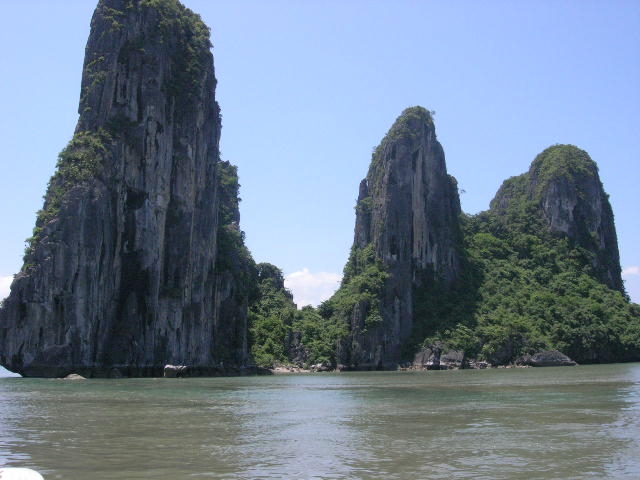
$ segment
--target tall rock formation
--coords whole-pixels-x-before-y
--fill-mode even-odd
[[[222,363],[241,366],[246,359],[246,299],[237,287],[237,273],[247,269],[247,258],[221,266],[217,252],[219,196],[217,167],[219,155],[220,113],[214,94],[216,84],[208,29],[198,16],[174,0],[100,0],[93,17],[85,55],[78,123],[73,139],[61,154],[25,256],[25,262],[0,313],[0,364],[27,376],[59,376],[73,371],[87,375],[107,375],[113,372],[128,375],[158,375],[166,363],[185,365],[211,373]]]
[[[455,180],[447,174],[443,149],[437,140],[432,115],[423,107],[413,107],[405,110],[396,121],[374,153],[367,177],[361,182],[356,212],[354,243],[339,296],[350,289],[357,299],[349,317],[349,335],[340,348],[339,361],[345,365],[360,368],[381,368],[396,364],[400,359],[402,346],[411,335],[415,322],[421,320],[414,318],[416,297],[435,282],[450,286],[459,278],[461,266],[461,236],[459,224],[460,204]]]
[[[491,203],[491,211],[508,220],[511,209],[518,208],[526,201],[532,205],[532,213],[541,217],[546,227],[556,235],[565,236],[582,248],[590,255],[590,262],[596,277],[610,288],[624,293],[616,233],[612,209],[598,174],[598,167],[586,152],[572,145],[555,145],[546,149],[534,159],[528,172],[518,177],[514,177],[505,181]]]

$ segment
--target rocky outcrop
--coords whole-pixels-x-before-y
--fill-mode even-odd
[[[87,376],[112,375],[162,375],[165,364],[187,365],[203,373],[210,369],[220,372],[222,365],[241,366],[246,360],[246,295],[236,282],[247,267],[246,255],[228,246],[226,264],[220,267],[218,214],[220,203],[218,169],[220,126],[220,112],[214,94],[216,84],[208,30],[199,17],[175,0],[100,0],[93,16],[84,64],[78,124],[73,139],[60,156],[56,173],[52,178],[25,257],[24,267],[14,280],[11,293],[0,312],[0,363],[26,376],[62,376],[72,371]],[[240,239],[234,246],[243,247],[236,221],[235,228]]]
[[[177,378],[185,376],[188,371],[188,367],[184,365],[165,365],[163,372],[163,376],[166,378]]]
[[[360,184],[353,249],[341,288],[345,288],[359,275],[366,275],[377,263],[385,278],[381,288],[357,303],[350,314],[349,336],[341,345],[339,355],[341,364],[361,369],[386,368],[395,365],[400,359],[401,348],[411,334],[414,326],[414,306],[417,295],[435,281],[448,285],[454,284],[460,273],[461,265],[460,257],[461,237],[459,226],[460,204],[455,180],[447,174],[443,149],[436,137],[432,114],[422,107],[407,108],[396,121],[374,153],[367,177]]]
[[[465,355],[464,351],[460,351],[447,349],[442,345],[435,344],[420,350],[415,354],[412,364],[412,369],[439,370],[469,368],[469,363]]]
[[[612,209],[599,177],[597,165],[586,152],[572,145],[555,145],[546,149],[536,157],[527,173],[505,181],[491,203],[491,210],[502,215],[508,214],[510,206],[514,203],[522,204],[523,198],[535,205],[538,214],[543,218],[548,229],[555,234],[564,235],[593,255],[590,260],[598,279],[614,290],[625,292],[622,280],[617,239]]]
[[[559,351],[555,350],[540,351],[532,355],[526,355],[520,358],[516,362],[516,364],[523,366],[543,367],[554,366],[575,366],[578,364]]]

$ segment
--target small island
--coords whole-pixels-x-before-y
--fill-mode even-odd
[[[0,309],[0,364],[24,376],[64,377],[72,373],[83,377],[164,376],[167,365],[172,375],[238,375],[274,369],[300,371],[463,368],[512,365],[531,366],[640,361],[640,307],[628,300],[622,280],[613,212],[593,159],[576,145],[554,145],[541,152],[522,175],[506,180],[485,212],[470,216],[461,211],[457,181],[447,171],[444,151],[437,138],[433,113],[420,105],[403,110],[372,155],[369,170],[359,186],[353,242],[339,290],[317,308],[297,308],[277,266],[253,261],[240,228],[238,168],[220,158],[221,114],[215,95],[216,82],[209,30],[200,17],[176,0],[100,0],[93,16],[83,69],[78,124],[67,147],[61,152],[24,254],[24,263]]]

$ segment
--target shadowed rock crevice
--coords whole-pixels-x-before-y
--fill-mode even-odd
[[[460,205],[455,179],[447,174],[443,149],[437,139],[431,113],[422,107],[413,107],[405,110],[393,125],[379,146],[375,149],[367,176],[360,184],[353,246],[341,288],[343,294],[352,289],[353,306],[345,305],[348,311],[349,336],[342,341],[339,350],[339,360],[343,365],[364,369],[389,368],[401,360],[402,347],[412,335],[415,324],[415,301],[422,291],[428,290],[435,281],[446,290],[454,286],[461,274],[461,234],[459,225]]]
[[[25,256],[25,263],[0,314],[0,362],[12,370],[28,376],[60,376],[75,371],[86,376],[110,374],[115,368],[128,375],[161,375],[165,364],[189,365],[195,369],[223,371],[223,366],[240,367],[247,362],[246,330],[247,294],[238,283],[238,273],[253,264],[247,252],[217,269],[220,202],[218,164],[221,114],[214,94],[216,84],[208,29],[198,16],[175,0],[101,0],[93,14],[83,70],[78,122],[73,140],[61,155]],[[226,254],[244,248],[241,238],[226,250]]]
[[[404,111],[375,150],[367,177],[360,183],[353,245],[339,290],[319,309],[325,318],[347,329],[338,339],[337,366],[344,369],[386,369],[405,364],[440,366],[440,356],[454,354],[456,366],[506,365],[550,351],[560,351],[578,362],[605,362],[640,359],[640,313],[624,294],[612,209],[598,175],[597,166],[585,152],[571,145],[553,145],[536,157],[527,173],[505,181],[487,211],[472,216],[461,214],[456,180],[447,174],[443,150],[437,141],[431,113],[419,106]],[[420,359],[424,352],[437,352],[431,360]]]
[[[506,180],[491,203],[491,210],[496,214],[506,219],[514,216],[513,210],[524,202],[530,202],[533,206],[536,214],[542,217],[544,225],[548,230],[559,236],[565,236],[592,256],[590,262],[598,279],[612,289],[624,292],[613,212],[609,200],[600,180],[597,165],[586,152],[572,145],[555,145],[545,150],[536,157],[526,174]]]

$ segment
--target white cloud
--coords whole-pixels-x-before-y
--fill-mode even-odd
[[[316,306],[325,300],[329,299],[337,289],[342,276],[340,274],[324,272],[312,273],[308,268],[304,268],[300,271],[296,271],[286,275],[284,281],[285,287],[289,289],[294,297],[294,301],[300,308],[304,306],[311,305]]]
[[[294,301],[300,308],[307,305],[317,306],[325,300],[329,299],[339,286],[340,281],[342,276],[340,274],[324,272],[312,273],[307,267],[301,270],[285,275],[285,285],[292,293],[294,297]],[[640,303],[640,266],[631,266],[623,269],[622,274],[625,278],[625,288],[632,301],[636,303]]]
[[[13,280],[13,275],[9,275],[11,276],[1,276],[0,279],[0,300],[2,300],[8,296],[10,292],[10,286]]]
[[[622,276],[625,277],[624,281],[626,290],[632,302],[636,303],[640,303],[640,266],[631,266],[625,267],[622,271]]]

